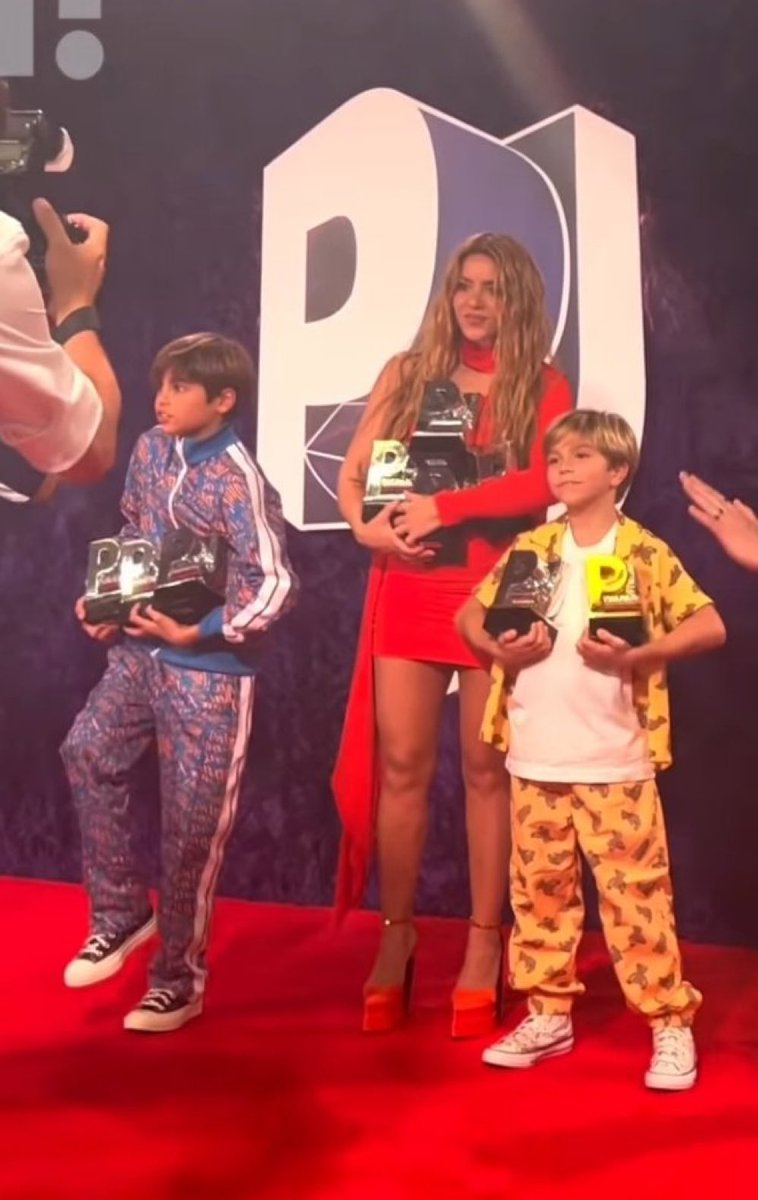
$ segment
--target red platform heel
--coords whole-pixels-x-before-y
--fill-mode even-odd
[[[375,1033],[390,1032],[402,1025],[409,1015],[415,970],[415,946],[406,962],[402,984],[385,986],[365,985],[363,995],[363,1013],[362,1030],[366,1033]],[[397,925],[412,925],[411,919],[395,920],[384,918],[382,924],[386,927]]]
[[[504,958],[504,942],[500,924],[489,925],[480,923],[471,918],[469,923],[479,929],[498,930],[500,939],[500,951],[497,977],[495,987],[474,989],[456,987],[452,997],[452,1021],[451,1036],[455,1039],[475,1038],[490,1035],[502,1021],[504,1004],[504,982],[503,978]]]

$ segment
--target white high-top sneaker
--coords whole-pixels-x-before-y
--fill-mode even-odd
[[[544,1015],[532,1014],[527,1017],[513,1030],[483,1052],[482,1060],[485,1064],[509,1068],[529,1068],[541,1060],[569,1053],[574,1045],[572,1021],[568,1014]]]
[[[648,1088],[660,1090],[687,1090],[695,1084],[697,1077],[697,1055],[692,1030],[688,1027],[668,1026],[653,1030],[653,1053],[649,1068],[645,1075],[645,1084]]]

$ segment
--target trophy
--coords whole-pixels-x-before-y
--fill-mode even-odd
[[[184,528],[178,528],[166,534],[159,549],[147,539],[114,537],[97,540],[90,543],[84,604],[85,618],[89,624],[112,623],[126,626],[135,603],[149,604],[182,624],[195,624],[212,609],[223,603],[227,562],[227,544],[217,535],[201,537]]]
[[[407,446],[398,440],[378,440],[373,443],[371,460],[367,476],[362,515],[364,522],[368,522],[386,505],[401,498],[407,490],[430,496],[444,490],[455,490],[472,485],[502,473],[511,466],[507,454],[483,454],[469,447],[468,436],[476,423],[481,397],[477,394],[462,394],[451,380],[436,380],[426,385],[416,429]],[[422,540],[436,548],[435,563],[461,563],[465,561],[465,536],[458,527],[436,531]]]
[[[417,427],[411,438],[408,453],[415,472],[414,490],[425,495],[468,486],[479,481],[476,456],[467,446],[467,436],[475,425],[481,398],[475,394],[463,395],[451,380],[431,381],[426,385]]]
[[[202,537],[185,528],[178,528],[169,532],[162,541],[154,595],[151,601],[154,608],[182,624],[195,624],[213,609],[224,603],[228,552],[227,542],[217,535]]]
[[[551,641],[555,641],[557,629],[548,616],[559,581],[561,566],[560,560],[550,564],[540,559],[534,550],[516,550],[511,552],[498,587],[493,605],[487,611],[484,622],[484,630],[495,638],[510,630],[515,630],[519,636],[527,634],[534,622],[541,621],[546,625]]]
[[[415,480],[415,472],[410,461],[407,448],[400,440],[382,439],[373,441],[370,465],[367,474],[362,513],[363,522],[368,522],[386,505],[402,498],[405,492],[413,488]]]
[[[595,637],[601,629],[622,639],[632,646],[641,645],[646,639],[646,634],[641,603],[634,572],[621,558],[615,555],[593,555],[586,562],[586,572],[590,611],[589,622],[590,637]]]
[[[507,448],[503,454],[480,453],[470,447],[468,436],[475,426],[481,400],[478,394],[462,394],[451,380],[436,380],[426,384],[416,428],[407,445],[397,440],[378,440],[373,443],[371,459],[367,475],[362,512],[363,522],[369,522],[384,506],[402,498],[407,491],[430,495],[446,490],[458,490],[503,473],[512,467]],[[422,541],[435,547],[435,564],[463,564],[466,556],[466,531],[459,527],[436,530]]]
[[[480,474],[476,461],[478,457],[467,446],[466,435],[473,427],[480,398],[475,395],[462,396],[455,384],[449,380],[427,383],[416,429],[407,445],[397,440],[374,440],[364,496],[363,521],[369,521],[385,505],[401,498],[406,491],[412,490],[424,494],[433,494],[442,490],[459,488],[479,481]]]
[[[158,574],[158,554],[154,545],[146,539],[112,537],[97,540],[90,543],[84,603],[85,618],[90,624],[111,623],[123,625],[128,623],[130,610],[135,603],[151,600]]]

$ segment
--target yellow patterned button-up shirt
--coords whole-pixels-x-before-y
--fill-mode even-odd
[[[639,591],[647,633],[651,641],[660,638],[698,610],[711,604],[711,600],[688,574],[676,556],[664,542],[631,519],[619,514],[619,524],[614,552],[633,569]],[[658,770],[671,766],[670,710],[665,669],[660,668],[634,677],[634,702],[641,725],[646,733],[651,760]],[[519,535],[506,553],[473,594],[487,609],[493,605],[504,569],[512,550],[533,550],[547,563],[560,559],[567,520],[563,518]],[[505,752],[509,744],[508,699],[511,682],[501,666],[493,664],[491,685],[481,731],[481,738]]]

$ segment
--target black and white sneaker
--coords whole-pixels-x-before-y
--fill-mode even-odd
[[[138,1005],[124,1017],[124,1026],[126,1030],[145,1032],[169,1032],[179,1028],[202,1012],[202,998],[198,997],[190,1000],[179,996],[168,989],[152,988],[145,995]]]
[[[91,933],[76,957],[67,964],[64,973],[64,983],[70,988],[81,988],[101,982],[115,975],[123,966],[129,954],[153,935],[156,929],[155,915],[151,912],[148,918],[132,929],[118,933]]]

